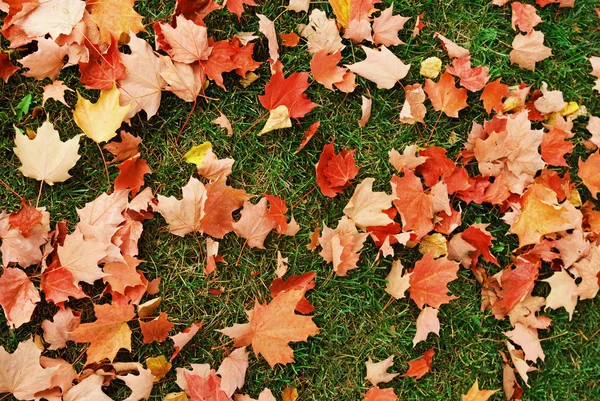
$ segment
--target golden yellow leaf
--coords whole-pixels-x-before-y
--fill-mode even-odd
[[[186,162],[200,166],[203,162],[207,152],[211,149],[212,145],[210,142],[206,141],[200,145],[195,146],[190,149],[183,157]]]
[[[73,113],[74,120],[87,136],[98,143],[107,141],[116,136],[116,130],[119,129],[132,104],[124,106],[119,105],[120,92],[116,86],[109,90],[102,90],[97,102],[93,103],[83,97],[78,92],[78,100]]]
[[[286,387],[282,393],[282,401],[294,401],[299,397],[298,392],[296,388],[290,387]]]
[[[98,26],[100,33],[100,38],[103,43],[110,43],[111,35],[121,42],[127,41],[128,36],[131,31],[134,34],[144,30],[143,17],[135,11],[133,7],[135,0],[96,0],[87,2],[87,11],[91,14],[91,18]]]
[[[176,392],[174,393],[168,393],[163,399],[163,401],[188,401],[188,398],[185,392]]]
[[[462,401],[486,401],[495,393],[500,390],[480,390],[478,386],[478,381],[477,378],[475,382],[466,395],[462,395]]]
[[[160,380],[165,377],[172,367],[171,363],[167,361],[164,355],[159,355],[161,356],[146,359],[146,365],[154,377],[154,382],[158,382]]]
[[[338,22],[342,27],[347,28],[349,23],[350,13],[350,0],[328,0],[333,9],[335,15]]]
[[[437,258],[448,254],[447,244],[447,240],[441,233],[435,233],[430,235],[424,236],[419,245],[419,252],[424,255],[432,251],[433,251],[433,257]]]

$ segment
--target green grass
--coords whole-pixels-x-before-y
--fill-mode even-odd
[[[174,362],[174,367],[188,367],[192,363],[209,363],[215,368],[229,351],[228,338],[213,331],[247,319],[243,310],[250,309],[255,299],[266,300],[275,267],[277,250],[290,259],[290,274],[317,271],[316,288],[308,294],[315,307],[314,319],[322,333],[305,343],[294,344],[296,363],[271,370],[263,359],[252,356],[244,392],[255,397],[266,386],[278,396],[285,386],[298,387],[301,400],[360,400],[367,388],[364,363],[370,356],[376,361],[396,354],[394,372],[405,372],[406,362],[420,356],[427,348],[436,347],[432,372],[419,381],[399,377],[390,383],[401,400],[459,400],[478,377],[481,388],[502,388],[503,332],[510,329],[509,321],[497,321],[488,311],[480,312],[480,289],[471,272],[463,269],[450,288],[460,298],[441,308],[439,316],[442,324],[440,335],[412,347],[418,308],[406,299],[396,301],[382,312],[390,297],[383,291],[391,259],[372,264],[377,252],[370,241],[363,252],[358,267],[345,278],[330,277],[331,266],[305,248],[311,230],[322,222],[335,227],[354,187],[332,200],[315,191],[304,197],[315,184],[314,165],[324,144],[335,138],[337,148],[357,149],[356,158],[361,170],[357,179],[376,177],[375,189],[388,191],[393,169],[387,161],[387,151],[414,143],[425,145],[438,114],[429,107],[425,127],[400,125],[399,114],[404,97],[400,86],[384,91],[361,79],[355,92],[348,95],[329,91],[315,83],[306,91],[311,100],[322,105],[291,128],[257,137],[258,127],[241,136],[264,112],[257,99],[269,78],[266,63],[257,71],[262,77],[247,89],[241,87],[235,74],[226,74],[227,92],[212,84],[206,95],[219,100],[198,103],[174,153],[173,144],[192,106],[165,92],[158,115],[147,122],[143,116],[133,118],[129,131],[143,138],[142,151],[154,173],[146,182],[159,194],[180,196],[180,190],[195,169],[180,158],[189,147],[209,139],[217,156],[237,159],[229,184],[253,194],[273,193],[296,205],[292,211],[303,230],[295,237],[268,237],[265,250],[243,250],[239,265],[234,264],[244,241],[231,233],[219,243],[228,265],[219,265],[217,274],[207,279],[202,272],[205,255],[193,237],[180,238],[166,233],[164,220],[158,215],[146,223],[140,246],[141,267],[149,278],[163,277],[161,311],[166,311],[180,330],[201,319],[205,325]],[[592,114],[600,115],[600,103],[593,87],[588,56],[600,55],[600,23],[591,0],[577,0],[575,9],[560,9],[552,5],[538,11],[544,22],[538,26],[555,56],[538,64],[535,73],[509,64],[510,44],[515,34],[510,25],[510,7],[494,7],[489,0],[435,0],[419,1],[395,1],[394,12],[413,18],[424,11],[427,26],[416,39],[410,38],[414,18],[400,36],[408,43],[391,49],[404,61],[413,65],[404,83],[424,82],[418,73],[420,61],[433,55],[450,62],[433,33],[437,31],[471,50],[474,65],[489,65],[492,77],[514,86],[522,82],[539,88],[544,81],[564,93],[565,100],[584,104]],[[600,334],[600,303],[597,299],[580,302],[571,322],[564,310],[546,312],[554,321],[548,331],[541,331],[546,359],[530,377],[531,388],[525,388],[525,400],[598,400],[600,392]],[[44,83],[15,76],[0,88],[0,177],[25,198],[36,201],[39,185],[18,173],[19,162],[12,150],[14,135],[13,126],[36,129],[44,118],[17,120],[14,108],[25,95],[33,93],[33,106],[40,106]],[[71,229],[77,221],[76,210],[108,189],[98,148],[85,137],[77,166],[71,172],[73,179],[43,189],[40,204],[50,212],[53,222],[68,219]],[[476,94],[469,93],[469,106],[457,120],[442,115],[430,142],[457,154],[474,122],[482,123],[487,116]],[[257,31],[256,11],[273,19],[281,13],[285,1],[270,1],[245,13],[239,23],[236,17],[219,10],[206,19],[209,31],[219,41],[241,31]],[[502,266],[506,266],[518,244],[496,211],[484,206],[462,204],[464,226],[479,221],[490,224]],[[4,317],[0,315],[0,344],[10,350],[33,334],[42,334],[40,321],[50,317],[56,307],[41,304],[36,311],[34,322],[13,331],[6,328]],[[136,324],[134,330],[133,352],[120,352],[119,361],[142,361],[146,358],[172,352],[171,342],[144,346]],[[64,138],[80,133],[68,108],[50,100],[44,110]],[[297,47],[280,49],[286,73],[309,70],[310,57],[303,43]],[[136,4],[147,24],[171,14],[174,2],[150,0]],[[285,12],[275,21],[278,32],[287,33],[308,20],[307,15]],[[576,150],[569,160],[572,166],[584,152],[585,118],[574,123]],[[373,98],[373,114],[366,128],[358,128],[361,93]],[[294,154],[308,125],[320,119],[321,130],[301,153]],[[169,391],[177,391],[174,368],[166,381],[156,385],[151,399],[160,400]],[[232,138],[211,122],[222,111],[235,124]],[[16,210],[20,200],[0,186],[0,209]],[[356,44],[345,43],[344,63],[362,60],[364,54]],[[68,69],[59,76],[70,88],[82,90],[76,69]],[[399,249],[397,256],[409,267],[418,257],[417,250]],[[268,56],[265,39],[257,43],[254,58],[263,62]],[[82,348],[71,343],[69,349],[55,354],[72,361]],[[91,301],[77,301],[86,321],[92,320]],[[126,392],[111,385],[110,392],[115,399],[122,399]],[[547,285],[538,284],[534,293],[547,294]],[[67,102],[73,107],[77,96],[67,92]],[[209,289],[224,289],[222,296],[209,295]],[[317,2],[314,6],[332,12],[326,2]],[[114,166],[109,168],[113,181],[119,171]],[[495,400],[505,399],[501,392],[491,397]],[[484,264],[492,272],[498,271],[493,265]]]

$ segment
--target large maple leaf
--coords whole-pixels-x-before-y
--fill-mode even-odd
[[[552,50],[544,45],[544,33],[533,30],[526,35],[517,35],[512,43],[513,50],[510,53],[510,58],[511,64],[516,64],[523,68],[530,70],[535,70],[535,64],[551,56],[552,56]]]
[[[57,368],[43,368],[40,364],[41,351],[31,338],[19,344],[15,352],[12,355],[5,351],[4,347],[0,346],[0,389],[0,393],[9,393],[19,400],[30,400],[36,398],[34,394],[52,387],[52,377]]]
[[[449,260],[445,257],[437,259],[433,259],[433,252],[429,252],[420,260],[416,263],[409,280],[410,286],[410,296],[421,310],[426,304],[436,309],[458,297],[448,294],[447,284],[452,281],[458,278],[457,273],[459,269],[459,264]]]
[[[173,60],[179,62],[189,64],[201,60],[206,60],[211,53],[212,49],[208,44],[207,30],[205,26],[200,26],[180,15],[176,17],[176,23],[175,28],[168,24],[164,23],[158,25],[160,30],[161,38],[158,42],[161,46],[160,48],[166,50]]]
[[[69,140],[62,142],[57,131],[51,122],[47,121],[38,128],[36,137],[31,140],[16,129],[15,144],[14,152],[22,163],[22,165],[19,169],[24,175],[52,185],[56,182],[63,182],[72,176],[67,172],[74,166],[81,156],[77,153],[79,149],[79,142],[81,135],[77,135]]]
[[[458,118],[459,111],[467,107],[467,90],[463,88],[456,88],[454,78],[450,73],[446,72],[440,77],[440,80],[436,83],[429,79],[426,80],[425,88],[424,89],[428,96],[435,110],[444,112],[448,116]]]
[[[30,321],[36,305],[41,299],[38,291],[34,286],[25,272],[16,268],[5,268],[3,273],[0,277],[0,288],[3,288],[0,292],[0,304],[4,310],[5,315],[8,325],[12,328],[17,328]]]
[[[392,206],[392,202],[396,197],[393,195],[389,195],[384,192],[373,192],[372,187],[375,179],[371,178],[366,178],[357,186],[353,195],[344,209],[344,214],[350,218],[360,229],[365,229],[369,226],[385,226],[394,222],[385,211]]]
[[[61,35],[69,35],[75,26],[82,20],[86,4],[78,0],[52,0],[48,1],[42,1],[33,11],[29,13],[22,19],[18,21],[16,25],[24,31],[29,37],[44,37],[47,33],[55,40]]]
[[[71,273],[73,277],[73,284],[76,285],[82,281],[90,284],[107,275],[99,268],[98,263],[107,255],[107,244],[94,240],[86,241],[83,235],[80,231],[76,231],[71,234],[67,235],[62,246],[58,247],[57,253],[62,267]]]
[[[345,65],[348,69],[356,74],[377,84],[377,87],[383,89],[391,89],[396,83],[407,75],[410,68],[410,64],[405,64],[388,49],[383,45],[380,51],[368,48],[363,48],[366,54],[366,60],[350,65]]]
[[[100,38],[103,43],[110,43],[111,36],[116,38],[120,41],[125,38],[131,33],[136,34],[145,29],[142,23],[143,17],[136,12],[133,7],[136,0],[95,0],[87,3],[87,11],[91,14],[91,18],[98,26],[100,33]]]
[[[241,214],[241,219],[233,224],[232,226],[236,234],[246,239],[248,245],[252,248],[257,248],[264,249],[264,241],[270,232],[277,227],[277,223],[268,217],[267,199],[262,197],[256,206],[245,200]]]
[[[106,358],[112,362],[121,347],[131,351],[131,330],[127,323],[134,318],[135,314],[133,305],[109,304],[103,305],[94,305],[94,309],[97,321],[91,323],[81,324],[73,333],[74,341],[80,343],[91,343],[87,350],[87,364],[94,362],[98,362]]]
[[[307,72],[295,72],[285,78],[281,70],[272,75],[270,81],[265,86],[265,94],[258,97],[262,106],[270,112],[280,106],[286,106],[289,112],[289,117],[297,119],[303,117],[314,108],[319,105],[310,101],[304,91],[309,87]]]
[[[523,196],[521,212],[518,218],[511,227],[510,232],[519,236],[519,247],[538,243],[543,236],[549,234],[581,227],[582,215],[568,200],[562,203],[558,202],[556,193],[550,189],[540,184],[533,184]]]
[[[307,341],[308,337],[319,333],[319,329],[312,320],[312,317],[296,315],[294,311],[304,294],[304,290],[294,290],[281,293],[268,304],[262,304],[256,303],[254,309],[247,312],[250,321],[245,324],[238,324],[218,331],[234,339],[234,346],[239,347],[252,345],[256,355],[262,355],[272,368],[279,363],[284,365],[294,361],[292,348],[287,344],[290,342]]]

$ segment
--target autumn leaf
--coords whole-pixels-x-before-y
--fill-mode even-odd
[[[433,228],[433,205],[431,197],[425,193],[420,179],[410,170],[404,167],[404,177],[393,176],[391,181],[392,187],[395,194],[396,198],[393,202],[401,217],[404,231],[414,231],[417,240],[428,234]]]
[[[121,125],[131,106],[130,104],[121,107],[119,103],[120,91],[114,86],[109,90],[102,90],[100,96],[96,103],[92,103],[88,100],[84,98],[78,92],[78,100],[73,113],[73,117],[76,123],[89,138],[98,143],[105,142],[116,136],[116,131]]]
[[[333,53],[343,50],[345,47],[342,42],[335,20],[329,19],[324,11],[314,8],[311,12],[308,25],[299,24],[298,29],[299,33],[307,40],[308,46],[308,51],[313,54],[323,49],[327,50],[328,53]]]
[[[16,268],[5,268],[3,273],[0,277],[0,286],[3,290],[0,293],[0,305],[2,306],[8,324],[12,329],[17,328],[30,321],[35,308],[37,304],[41,299],[38,291],[34,286],[25,272]]]
[[[297,276],[291,276],[284,280],[278,276],[269,287],[272,297],[274,298],[284,291],[295,290],[302,290],[305,292],[315,287],[314,279],[316,276],[316,272],[310,272]],[[308,314],[314,311],[314,307],[308,300],[305,295],[304,295],[294,309],[299,313],[304,314]]]
[[[428,96],[435,110],[444,112],[447,116],[457,118],[459,111],[467,107],[467,91],[463,88],[456,88],[454,78],[446,71],[440,78],[440,80],[436,83],[429,79],[426,80],[425,88],[424,89]]]
[[[343,216],[335,230],[323,225],[323,231],[318,241],[322,248],[320,254],[326,262],[333,263],[333,270],[339,276],[346,276],[348,271],[357,268],[357,263],[359,259],[361,249],[369,234],[357,232],[355,223],[346,216]]]
[[[351,219],[359,228],[364,229],[369,226],[384,226],[393,222],[393,221],[384,211],[390,208],[394,199],[394,195],[389,195],[383,192],[373,192],[372,187],[375,180],[372,178],[366,178],[357,186],[353,195],[344,209],[344,214]]]
[[[409,368],[407,372],[401,376],[406,377],[413,377],[417,380],[424,376],[428,372],[432,371],[431,367],[433,358],[435,352],[433,347],[425,352],[421,358],[408,362]]]
[[[73,337],[72,332],[80,325],[80,313],[67,308],[60,308],[54,316],[52,321],[48,320],[44,320],[42,323],[42,327],[44,332],[44,341],[50,344],[49,350],[55,350],[65,348],[67,344],[67,341],[72,341]]]
[[[246,243],[252,248],[257,248],[264,249],[264,241],[270,232],[278,226],[269,216],[268,218],[267,199],[262,197],[256,206],[245,200],[241,214],[241,219],[233,224],[232,227],[236,234],[246,239]]]
[[[310,64],[311,68],[311,72],[315,80],[323,85],[327,89],[333,90],[333,85],[343,80],[346,70],[346,69],[338,66],[339,61],[340,63],[342,57],[340,51],[332,54],[328,54],[327,50],[323,49],[314,54]]]
[[[366,365],[367,373],[365,379],[371,382],[375,387],[380,383],[388,383],[398,375],[398,373],[387,373],[388,369],[393,366],[394,355],[393,355],[382,361],[375,363],[369,358],[365,365]]]
[[[258,97],[262,106],[269,111],[272,111],[278,107],[283,105],[287,108],[290,118],[298,119],[303,117],[314,108],[319,106],[309,100],[304,92],[308,87],[308,73],[299,73],[295,72],[285,78],[282,72],[276,72],[265,86],[265,94]]]
[[[365,395],[362,401],[396,401],[399,399],[392,388],[388,388],[382,389],[375,386],[370,389]]]
[[[188,392],[190,395],[190,401],[231,401],[231,399],[221,388],[221,378],[219,378],[213,370],[207,377],[204,377],[184,371],[183,376],[187,384]]]
[[[36,137],[30,140],[17,129],[15,129],[15,146],[14,151],[23,165],[18,169],[26,176],[52,185],[56,182],[63,182],[72,176],[67,172],[74,166],[81,156],[78,154],[80,134],[64,142],[60,140],[59,134],[51,122],[47,121],[38,128]]]
[[[0,77],[5,81],[3,82],[8,83],[9,78],[17,71],[20,69],[12,63],[7,55],[3,53],[0,53]]]
[[[145,344],[149,344],[155,341],[159,342],[163,342],[168,338],[168,334],[174,326],[174,323],[168,321],[168,316],[165,312],[161,312],[158,317],[148,322],[140,321],[140,327],[143,336],[143,340]]]
[[[399,45],[404,43],[398,37],[398,31],[403,29],[404,25],[411,17],[403,17],[399,15],[393,15],[393,7],[389,7],[381,12],[380,16],[374,19],[372,24],[373,30],[373,42],[378,45],[391,46]]]
[[[51,380],[53,375],[57,368],[43,368],[40,364],[41,351],[34,342],[32,338],[19,344],[14,353],[10,354],[6,352],[3,346],[0,346],[0,363],[3,368],[2,374],[0,377],[0,393],[9,393],[19,400],[30,400],[35,398],[35,394],[51,387]]]
[[[43,87],[44,91],[42,101],[42,107],[48,99],[53,99],[60,102],[68,107],[68,103],[64,100],[64,95],[66,91],[74,91],[64,84],[63,81],[57,80]]]
[[[330,143],[324,146],[318,162],[315,167],[317,184],[324,195],[331,198],[336,196],[340,193],[349,185],[351,180],[358,174],[359,169],[355,164],[354,155],[355,151],[344,150],[336,155],[334,148],[334,139]]]
[[[423,308],[418,317],[416,323],[417,330],[414,338],[413,339],[413,347],[415,347],[418,343],[427,339],[429,333],[433,333],[439,336],[440,324],[438,317],[438,309],[430,307]]]
[[[364,47],[363,49],[366,54],[366,60],[350,65],[345,66],[356,74],[377,84],[377,87],[383,89],[391,89],[397,82],[405,77],[408,73],[410,66],[405,64],[392,53],[386,46],[382,46],[380,51]]]
[[[250,197],[243,189],[236,189],[226,184],[226,177],[221,176],[216,180],[206,185],[206,201],[204,205],[205,211],[204,216],[200,219],[201,228],[204,233],[216,238],[221,238],[229,232],[233,231],[233,224],[234,222],[232,214],[235,210],[239,209]]]
[[[173,340],[175,350],[170,359],[171,361],[179,354],[183,347],[187,345],[197,333],[202,326],[203,322],[193,323],[187,328],[182,331],[181,332],[169,337],[169,338]]]
[[[518,34],[515,38],[512,43],[513,50],[510,53],[510,58],[511,64],[516,64],[523,68],[530,70],[535,70],[535,64],[552,56],[552,50],[544,45],[544,33],[533,30],[526,35]]]
[[[200,231],[201,227],[201,220],[204,216],[204,208],[207,197],[205,187],[200,181],[193,177],[191,177],[187,184],[182,188],[183,196],[181,200],[172,197],[157,196],[158,204],[155,209],[159,213],[163,216],[169,226],[169,232],[178,236],[183,236],[189,233]]]
[[[173,61],[189,64],[201,60],[207,60],[211,53],[212,49],[208,44],[207,30],[205,26],[200,26],[180,15],[175,18],[176,23],[175,27],[165,23],[159,24],[160,30],[163,40],[159,42],[161,46],[171,57]]]
[[[435,260],[430,252],[416,263],[409,280],[410,286],[410,296],[421,310],[426,304],[434,308],[438,308],[443,304],[445,304],[458,297],[451,295],[447,295],[448,291],[447,284],[458,278],[457,273],[459,269],[459,264],[444,257]]]
[[[87,10],[90,14],[93,21],[98,25],[100,32],[100,38],[103,43],[110,43],[112,36],[120,41],[132,32],[134,34],[144,30],[142,22],[142,16],[137,13],[133,7],[136,0],[98,0],[91,3],[87,4]]]
[[[279,363],[284,365],[294,361],[292,348],[287,344],[290,342],[307,341],[308,337],[319,333],[319,329],[312,321],[312,317],[296,315],[294,309],[303,296],[304,290],[292,290],[279,294],[270,304],[262,304],[256,303],[254,309],[248,312],[249,322],[245,324],[238,324],[218,331],[234,339],[234,346],[239,347],[252,345],[255,355],[262,355],[272,368]]]
[[[216,373],[221,377],[220,387],[227,395],[231,397],[235,391],[235,390],[240,389],[244,386],[246,371],[249,365],[248,358],[248,353],[244,346],[233,351],[225,358],[223,360]]]
[[[466,395],[462,395],[462,401],[486,401],[495,393],[500,390],[479,390],[478,380],[476,379],[474,384],[469,390]],[[515,4],[517,3],[513,3],[513,5]]]
[[[95,322],[82,324],[73,332],[74,341],[78,343],[90,343],[86,353],[87,355],[87,364],[94,362],[98,362],[106,358],[112,362],[121,347],[131,351],[131,330],[127,323],[134,318],[135,314],[133,305],[105,304],[103,305],[94,305],[94,309],[96,320]]]
[[[579,159],[579,168],[578,175],[582,180],[584,184],[588,189],[594,199],[597,199],[597,195],[600,190],[600,176],[599,172],[600,158],[600,150],[589,156],[585,162]]]
[[[480,96],[480,100],[482,100],[487,113],[490,114],[493,109],[495,111],[500,114],[503,110],[503,98],[508,97],[510,93],[507,85],[501,83],[501,78],[498,78],[496,81],[490,82],[485,86]]]
[[[139,154],[139,146],[142,141],[143,140],[123,130],[120,132],[121,142],[116,142],[114,141],[107,144],[103,147],[115,156],[109,163],[110,164],[126,160],[134,157]]]
[[[104,90],[109,90],[115,86],[118,80],[125,78],[126,74],[125,66],[120,60],[120,55],[117,40],[112,36],[110,44],[107,50],[104,53],[99,46],[92,43],[87,39],[85,39],[85,44],[89,54],[88,62],[79,62],[80,81],[89,88]]]

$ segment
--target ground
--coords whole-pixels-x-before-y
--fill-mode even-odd
[[[323,222],[334,226],[353,191],[349,190],[332,200],[311,189],[315,186],[314,165],[324,144],[334,137],[338,148],[356,149],[357,165],[361,167],[357,181],[374,176],[376,189],[389,191],[388,181],[394,172],[387,160],[387,151],[414,143],[442,146],[454,155],[460,150],[473,121],[481,123],[487,116],[475,93],[469,93],[469,106],[457,120],[442,116],[432,132],[438,113],[429,110],[425,126],[408,126],[398,122],[404,92],[399,85],[390,90],[377,90],[374,84],[359,79],[360,87],[350,95],[332,92],[313,82],[306,94],[320,106],[291,128],[257,137],[258,128],[250,126],[265,113],[256,96],[262,94],[269,75],[266,63],[259,70],[261,78],[245,90],[232,73],[226,79],[227,92],[212,84],[206,92],[209,101],[200,99],[175,148],[175,140],[193,105],[166,93],[157,116],[148,121],[142,115],[133,119],[129,131],[143,138],[142,154],[154,172],[146,182],[158,193],[177,196],[195,169],[181,159],[187,149],[209,139],[217,156],[237,159],[230,183],[253,194],[275,193],[286,200],[302,229],[296,237],[268,237],[265,250],[244,249],[236,264],[244,240],[229,234],[220,244],[221,253],[230,264],[220,265],[217,275],[208,280],[203,273],[204,253],[192,236],[181,238],[169,234],[160,215],[146,222],[139,250],[147,277],[163,277],[161,309],[174,318],[178,331],[199,320],[205,324],[195,338],[174,361],[175,367],[188,367],[192,363],[209,363],[216,367],[231,348],[226,337],[214,331],[245,319],[244,310],[251,308],[255,299],[265,301],[275,266],[277,249],[290,261],[290,274],[317,271],[316,288],[308,294],[315,307],[314,320],[322,331],[307,342],[293,345],[296,363],[271,369],[262,358],[252,357],[244,392],[255,397],[266,385],[277,395],[287,386],[298,387],[301,400],[359,400],[369,387],[364,378],[367,357],[379,360],[396,354],[394,372],[405,372],[407,361],[417,358],[430,347],[436,348],[432,373],[417,381],[411,378],[396,378],[391,384],[401,400],[458,400],[478,378],[481,388],[502,388],[502,361],[499,351],[505,349],[503,332],[510,329],[508,321],[497,321],[489,311],[480,312],[480,288],[470,271],[462,270],[450,290],[460,298],[440,308],[441,333],[412,348],[418,307],[404,298],[384,308],[391,298],[383,291],[391,259],[374,262],[376,250],[370,241],[360,259],[359,268],[343,278],[331,275],[331,266],[305,247],[312,229]],[[394,2],[394,13],[414,17],[400,36],[408,43],[392,49],[404,62],[414,65],[404,83],[423,82],[417,71],[420,61],[433,55],[448,60],[433,33],[439,32],[470,49],[474,65],[489,65],[492,78],[513,85],[523,82],[538,88],[544,82],[564,93],[565,100],[585,105],[592,114],[600,115],[600,102],[594,91],[588,56],[600,56],[600,21],[594,10],[597,1],[577,0],[573,10],[548,6],[538,12],[544,21],[539,27],[554,55],[536,66],[535,73],[510,64],[508,55],[515,32],[511,28],[509,7],[496,7],[489,1],[403,1]],[[530,388],[525,388],[525,400],[596,400],[600,392],[600,334],[600,300],[580,301],[571,322],[564,310],[546,312],[555,321],[549,330],[541,332],[546,359],[530,377]],[[36,201],[39,185],[18,173],[19,161],[13,152],[14,126],[36,129],[44,118],[17,117],[17,104],[28,94],[33,94],[33,106],[41,106],[42,88],[47,83],[16,76],[0,88],[0,177],[24,198]],[[70,171],[74,178],[44,189],[39,203],[50,211],[53,221],[67,219],[72,227],[76,221],[76,210],[108,189],[98,148],[85,137],[78,165]],[[277,32],[289,32],[308,20],[306,15],[282,11],[286,1],[267,1],[248,9],[238,24],[237,17],[219,10],[206,21],[210,32],[219,40],[241,31],[257,31],[257,12],[276,20]],[[493,251],[505,267],[518,242],[492,208],[472,204],[464,209],[464,223],[490,222],[495,239]],[[50,316],[55,308],[41,305],[36,312],[37,320],[14,331],[6,328],[4,317],[0,316],[0,344],[10,350],[33,333],[42,334],[39,321]],[[65,139],[79,133],[69,108],[50,100],[43,109]],[[171,343],[143,345],[139,331],[134,334],[133,353],[121,352],[118,361],[141,361],[160,354],[170,355]],[[174,9],[174,1],[147,0],[136,3],[151,35],[151,21],[168,18]],[[303,43],[294,49],[283,48],[281,58],[286,72],[309,71],[309,56]],[[365,129],[358,126],[361,93],[373,99],[373,114]],[[320,119],[322,128],[302,152],[294,154],[308,125]],[[573,167],[584,150],[584,120],[575,122],[576,150],[569,160]],[[153,390],[152,400],[160,400],[169,391],[177,391],[173,372]],[[73,71],[65,70],[60,76],[68,86],[94,98],[97,91],[85,91]],[[19,199],[0,186],[0,209],[17,210]],[[222,112],[235,124],[232,138],[212,122]],[[415,17],[424,11],[426,27],[415,40],[409,35]],[[354,44],[342,53],[347,64],[363,59],[363,51]],[[409,267],[418,257],[418,251],[402,249],[397,256]],[[267,60],[266,40],[260,39],[254,57],[258,60]],[[72,361],[82,349],[74,346],[59,354]],[[126,393],[111,387],[106,391],[117,400]],[[84,319],[92,319],[90,300],[78,303],[90,312]],[[66,99],[73,108],[77,96],[68,92]],[[331,14],[327,2],[317,2],[316,6]],[[222,296],[210,295],[209,289],[223,289]],[[536,291],[547,292],[549,288],[538,284]],[[490,399],[505,399],[501,391]],[[119,170],[110,167],[112,180]],[[498,268],[485,264],[492,273]]]

